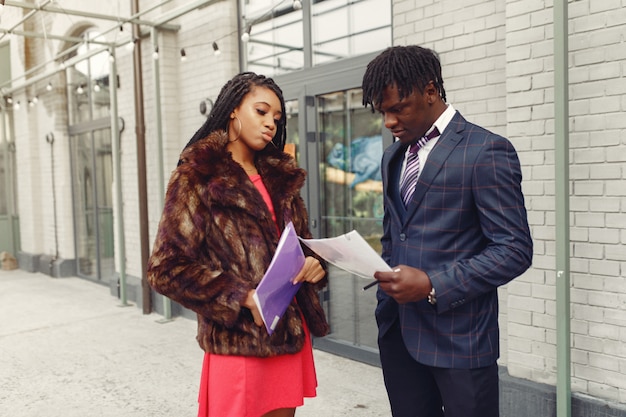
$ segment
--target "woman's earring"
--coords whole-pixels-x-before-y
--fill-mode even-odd
[[[239,129],[237,133],[237,135],[235,139],[230,141],[231,142],[235,142],[238,140],[239,140],[242,128],[242,126],[241,122],[235,114],[231,119],[233,120],[237,120],[239,124]]]

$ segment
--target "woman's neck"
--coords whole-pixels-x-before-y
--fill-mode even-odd
[[[255,160],[255,153],[246,147],[242,147],[238,142],[230,142],[227,146],[227,148],[231,153],[234,161],[240,164],[244,170],[248,175],[253,175],[258,173],[254,162]]]

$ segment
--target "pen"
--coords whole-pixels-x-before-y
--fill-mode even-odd
[[[364,291],[372,287],[378,283],[378,280],[374,280],[374,281],[368,284],[361,289]]]
[[[379,281],[378,280],[374,280],[374,281],[368,284],[361,289],[364,291],[370,288],[379,283]],[[400,272],[400,268],[397,268],[392,271],[394,272]]]

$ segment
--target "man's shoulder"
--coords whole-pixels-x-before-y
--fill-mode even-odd
[[[458,110],[448,125],[448,128],[472,141],[493,141],[508,140],[503,136],[490,130],[490,129],[467,120]]]

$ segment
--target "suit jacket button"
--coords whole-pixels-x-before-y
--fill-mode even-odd
[[[405,233],[401,233],[400,236],[399,235],[401,241],[405,241],[406,239],[406,235]]]

